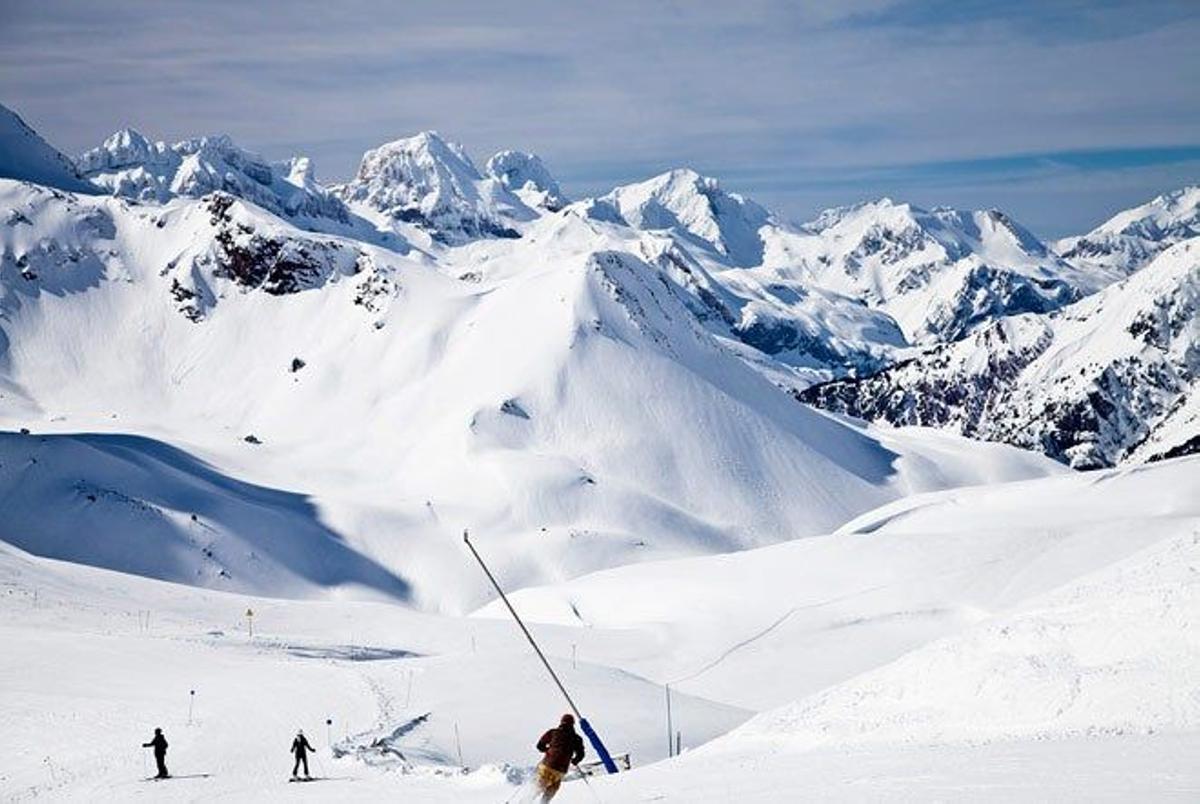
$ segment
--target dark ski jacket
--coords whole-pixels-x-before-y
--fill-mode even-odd
[[[571,724],[562,724],[557,727],[546,732],[536,744],[537,750],[544,753],[543,764],[557,771],[564,773],[568,770],[571,764],[580,762],[584,758],[585,750],[583,741]]]
[[[295,754],[300,757],[305,756],[307,751],[311,751],[315,750],[308,742],[305,736],[299,735],[292,742],[291,753]]]
[[[155,735],[151,741],[143,744],[143,747],[152,747],[156,755],[165,755],[168,745],[167,741],[163,735],[160,733]]]

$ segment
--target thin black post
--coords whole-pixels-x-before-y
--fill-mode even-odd
[[[618,768],[597,734],[580,711],[529,631],[511,604],[503,590],[470,540],[468,531],[464,530],[464,541],[530,644],[580,722],[581,729],[592,744],[608,773],[613,774],[618,773]]]
[[[669,684],[665,685],[666,707],[667,730],[668,742],[668,757],[674,756],[673,745],[673,736],[674,732],[672,720],[671,697],[671,692]]]

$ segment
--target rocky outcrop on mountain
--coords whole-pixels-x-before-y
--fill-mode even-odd
[[[1111,466],[1131,458],[1180,454],[1196,447],[1195,431],[1187,428],[1186,412],[1195,410],[1197,379],[1200,375],[1200,237],[1173,246],[1129,279],[1051,315],[1024,315],[999,320],[958,343],[940,345],[868,377],[829,382],[799,393],[800,400],[840,413],[893,424],[946,427],[970,436],[1037,450],[1079,469]]]
[[[1183,240],[1200,236],[1200,186],[1192,186],[1159,196],[1147,203],[1119,213],[1087,234],[1063,239],[1054,244],[1055,250],[1065,259],[1083,267],[1123,276],[1139,269],[1164,250]]]
[[[506,150],[493,155],[486,164],[485,172],[519,197],[528,206],[553,212],[562,209],[568,203],[557,181],[537,155],[519,151]]]
[[[415,136],[387,143],[365,153],[354,180],[334,189],[346,202],[362,206],[396,220],[414,224],[428,231],[435,239],[448,244],[458,244],[482,237],[515,238],[521,236],[516,227],[536,218],[537,214],[498,178],[482,176],[461,145],[444,140],[437,132],[423,132]]]
[[[76,162],[84,176],[115,195],[140,201],[164,202],[178,196],[197,198],[215,192],[223,192],[247,200],[275,214],[300,221],[323,219],[345,223],[349,218],[344,203],[315,181],[310,161],[303,157],[272,163],[235,145],[228,136],[203,137],[184,140],[171,145],[151,141],[133,129],[125,129],[110,136],[102,145],[83,154]]]

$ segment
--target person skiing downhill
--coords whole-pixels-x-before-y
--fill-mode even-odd
[[[543,753],[543,757],[537,768],[536,776],[538,788],[542,791],[542,802],[550,802],[558,791],[563,779],[571,764],[577,764],[584,758],[585,750],[583,741],[574,728],[574,716],[568,713],[563,715],[558,726],[545,732],[536,744],[537,750]]]
[[[165,763],[165,758],[168,745],[161,728],[155,728],[152,740],[143,744],[143,747],[150,747],[154,749],[154,754],[157,766],[157,773],[155,778],[160,779],[169,778],[169,773]]]
[[[298,778],[298,771],[303,763],[304,775],[307,780],[311,778],[308,765],[307,756],[307,752],[315,750],[307,740],[302,729],[299,729],[291,747],[291,751],[295,756],[295,761],[292,773],[292,779]]]

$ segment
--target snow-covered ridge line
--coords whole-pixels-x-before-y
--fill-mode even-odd
[[[1054,314],[1019,316],[1000,320],[961,342],[938,346],[868,377],[835,381],[800,392],[801,400],[838,412],[894,424],[947,427],[968,435],[1036,449],[1078,468],[1096,468],[1126,461],[1172,457],[1199,449],[1200,417],[1197,412],[1197,384],[1200,379],[1200,237],[1170,247],[1130,278]]]
[[[300,219],[326,219],[346,223],[349,215],[343,204],[316,181],[310,161],[303,157],[272,163],[253,153],[239,147],[226,135],[188,139],[172,144],[151,141],[134,129],[125,129],[111,135],[102,145],[81,155],[76,163],[84,176],[115,195],[140,201],[162,203],[176,197],[198,198],[216,191],[225,192],[250,201],[277,215]]]

